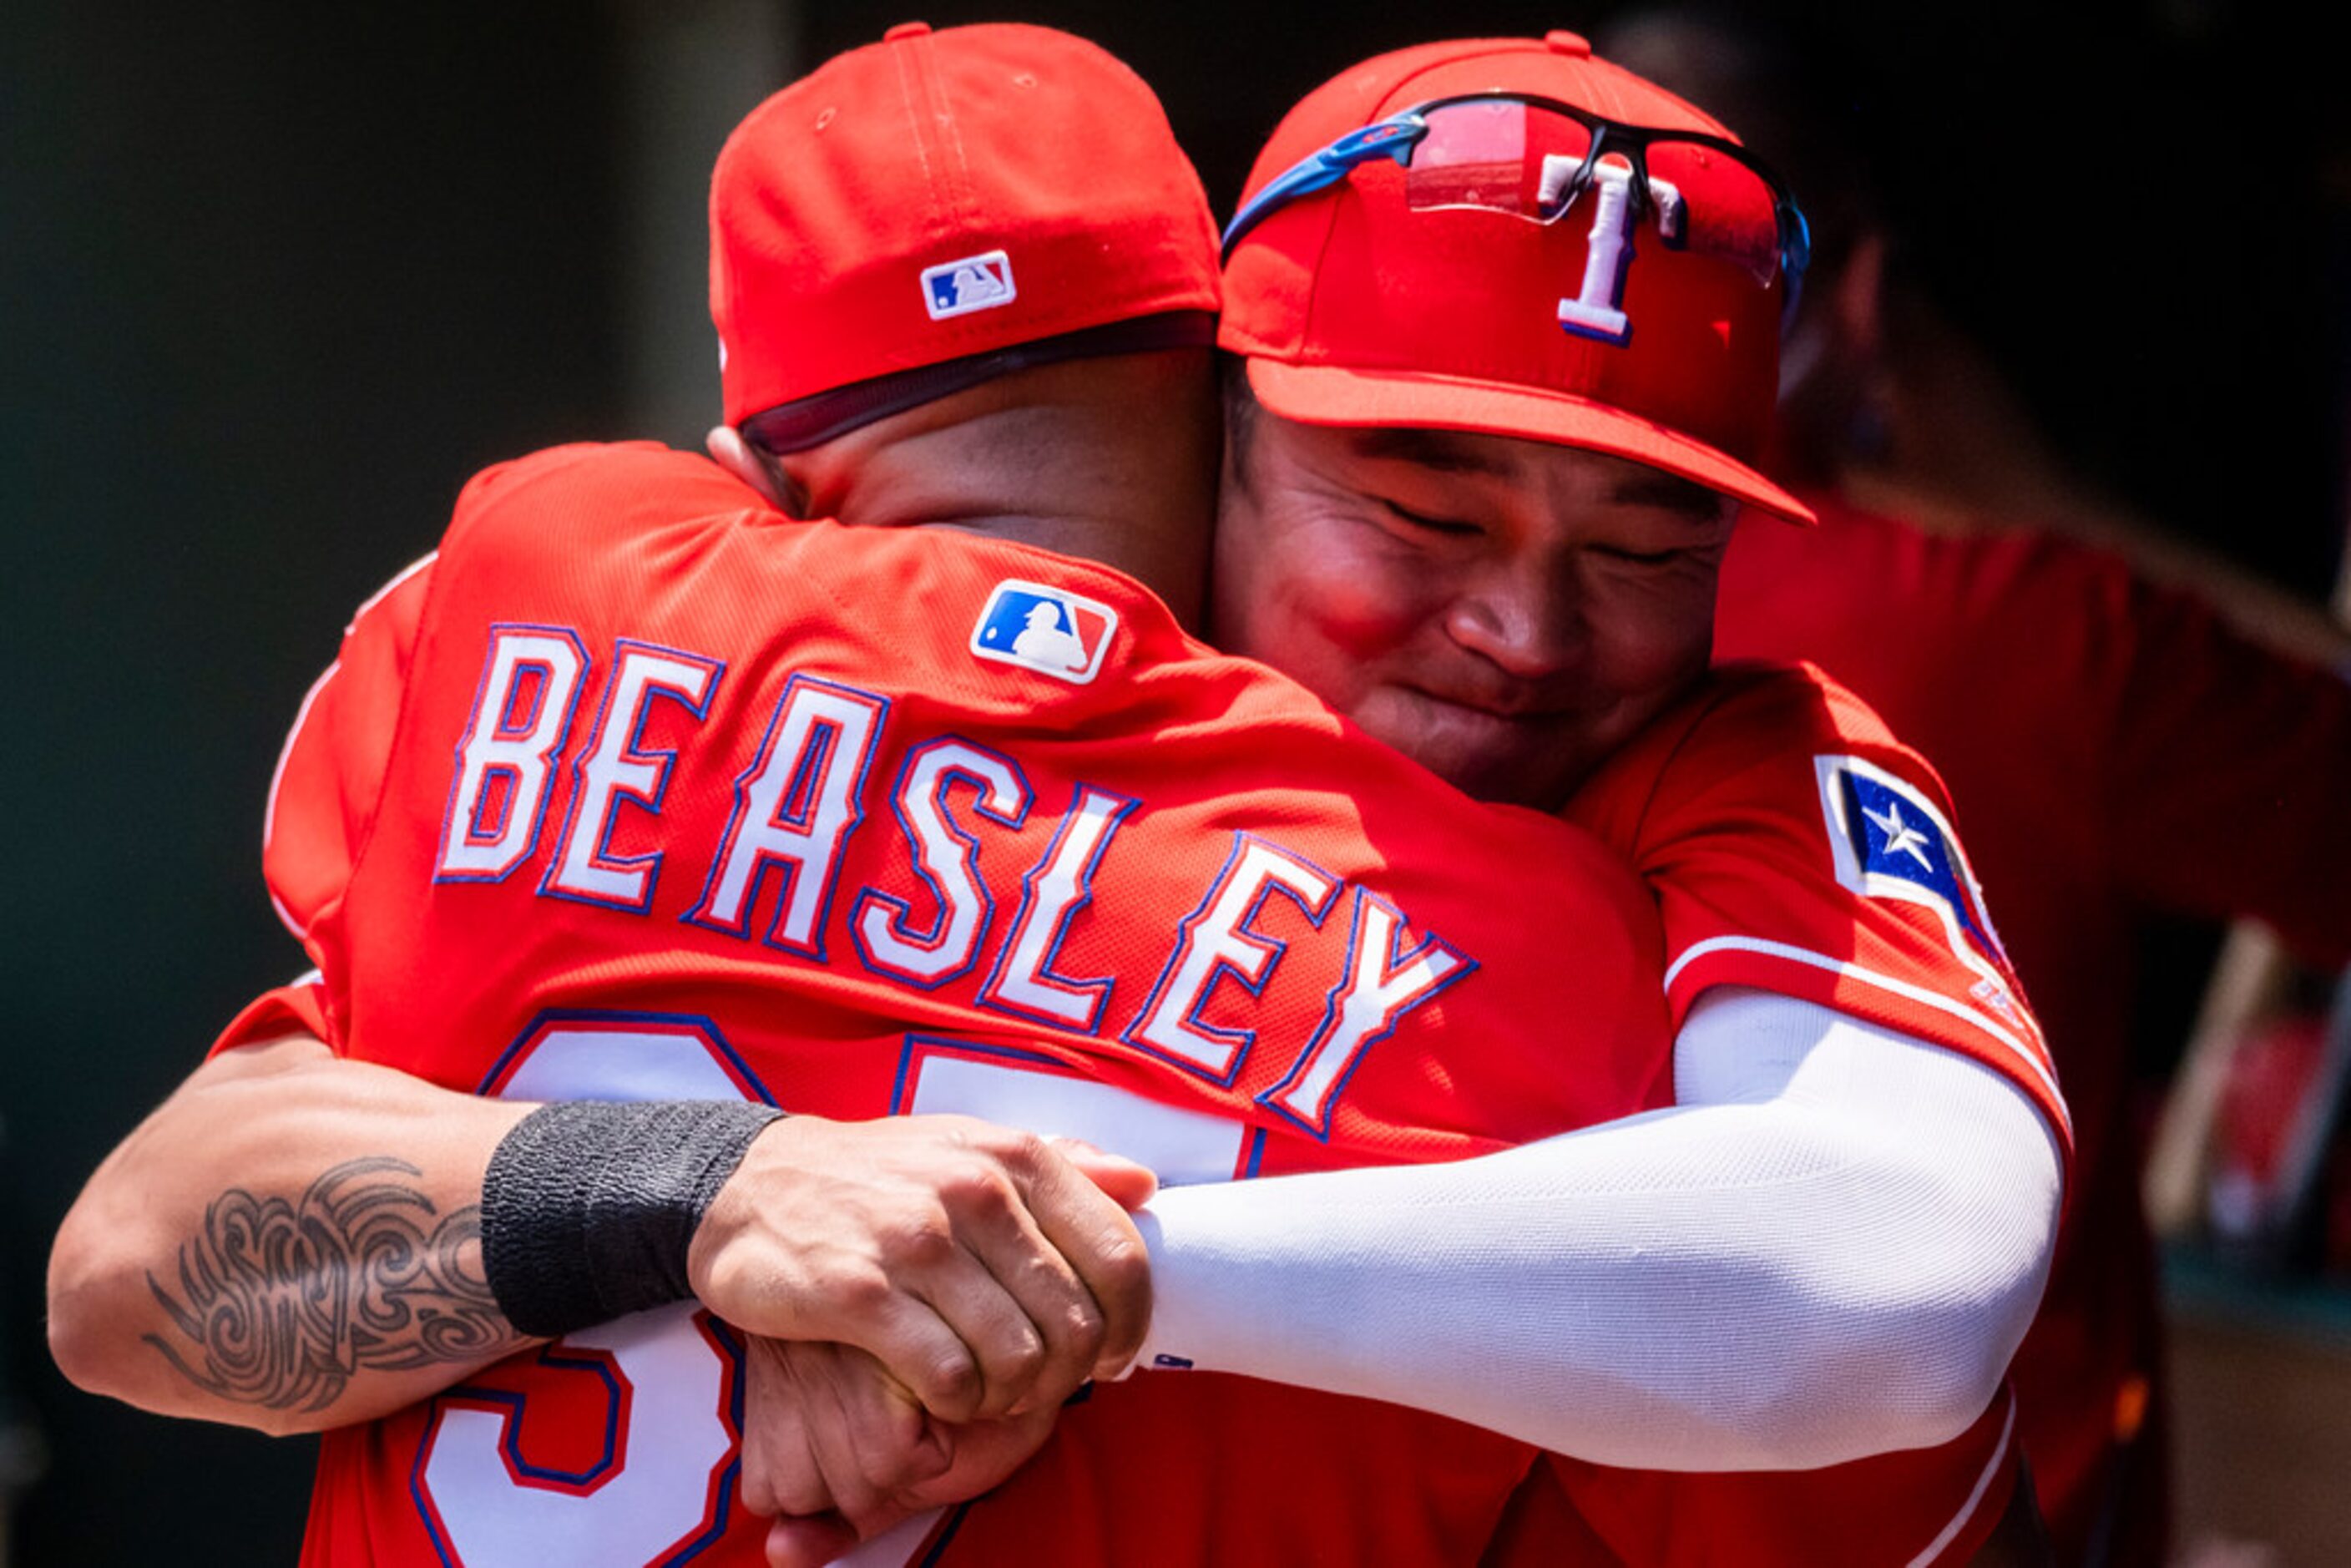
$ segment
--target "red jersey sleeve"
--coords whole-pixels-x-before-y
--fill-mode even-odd
[[[1548,1455],[1516,1492],[1482,1560],[1488,1568],[1575,1568],[1637,1563],[1667,1568],[1732,1563],[1750,1568],[1879,1568],[1894,1564],[1938,1568],[1970,1563],[1999,1526],[2022,1477],[2014,1396],[2003,1387],[1980,1416],[1961,1434],[1934,1448],[1888,1453],[1820,1469],[1798,1472],[1680,1473],[1619,1469]]]
[[[213,1046],[209,1055],[273,1040],[293,1032],[307,1032],[332,1043],[335,1030],[327,1008],[325,986],[316,970],[295,981],[268,990],[246,1006],[229,1023]]]
[[[1667,992],[1677,1030],[1698,997],[1714,985],[1741,986],[1796,997],[1960,1052],[2011,1078],[2035,1102],[2070,1150],[2070,1124],[2041,1033],[2015,978],[1956,830],[1951,802],[1933,768],[1897,740],[1866,706],[1811,665],[1733,667],[1717,672],[1698,696],[1658,721],[1580,791],[1568,814],[1626,852],[1658,900],[1667,941]]]
[[[338,916],[355,866],[372,830],[433,585],[436,553],[411,564],[360,606],[347,627],[339,654],[304,696],[284,745],[269,787],[264,819],[263,868],[272,906],[319,968],[302,978],[264,993],[240,1011],[213,1044],[211,1055],[301,1029],[340,1047],[337,999],[344,978]],[[576,460],[591,448],[573,445],[485,469],[467,484],[455,508],[459,522],[530,475]]]
[[[263,867],[271,902],[279,917],[320,968],[292,983],[264,993],[237,1014],[213,1045],[211,1055],[300,1030],[336,1040],[331,988],[322,976],[336,958],[327,936],[327,920],[340,904],[372,817],[404,689],[407,667],[429,590],[434,556],[410,565],[360,607],[347,629],[338,657],[308,691],[298,709],[272,777],[264,817]]]
[[[428,556],[405,570],[360,608],[348,628],[338,657],[319,678],[302,701],[273,776],[265,817],[262,860],[273,905],[296,938],[311,948],[311,928],[341,898],[374,809],[404,689],[408,664],[430,587],[434,557]]]

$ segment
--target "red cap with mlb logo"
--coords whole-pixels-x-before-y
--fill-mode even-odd
[[[1780,323],[1802,231],[1774,181],[1732,150],[1720,124],[1646,80],[1594,57],[1582,37],[1559,32],[1539,40],[1457,40],[1384,54],[1346,71],[1306,98],[1283,120],[1252,171],[1242,211],[1250,220],[1227,257],[1221,346],[1247,357],[1250,385],[1265,408],[1300,423],[1449,429],[1535,439],[1618,455],[1676,474],[1792,520],[1812,522],[1811,511],[1758,471],[1776,399]],[[1297,197],[1253,203],[1296,167],[1348,145],[1341,140],[1410,110],[1422,113],[1408,147],[1399,136],[1386,154],[1343,156],[1343,176],[1303,183]],[[1694,135],[1690,142],[1616,134],[1588,164],[1591,126],[1545,108],[1556,104],[1616,126]],[[1635,155],[1652,191],[1644,205],[1625,199]]]
[[[893,28],[882,42],[843,54],[763,102],[729,136],[712,175],[711,310],[720,338],[725,419],[737,425],[765,413],[779,446],[801,445],[1012,369],[1057,358],[1209,342],[1218,298],[1215,229],[1202,186],[1150,88],[1111,55],[1069,34],[1026,25],[983,25],[935,32],[915,22]]]

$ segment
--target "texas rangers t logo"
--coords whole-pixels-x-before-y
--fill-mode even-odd
[[[1622,307],[1626,271],[1633,257],[1631,169],[1604,162],[1591,169],[1587,183],[1596,193],[1593,224],[1587,238],[1586,264],[1578,296],[1558,301],[1558,320],[1566,331],[1622,347],[1630,341],[1631,325]],[[1671,247],[1681,242],[1686,208],[1679,192],[1668,183],[1650,177],[1646,183],[1661,239]],[[1541,211],[1552,212],[1561,187],[1583,169],[1583,160],[1554,157],[1545,158]]]
[[[1106,605],[1051,587],[1017,580],[1005,580],[991,591],[972,634],[969,650],[979,658],[1010,664],[1074,684],[1090,684],[1098,673],[1118,624],[1117,613]]]
[[[937,265],[924,271],[921,276],[925,307],[931,319],[935,320],[1009,304],[1018,297],[1008,255],[1001,250]]]

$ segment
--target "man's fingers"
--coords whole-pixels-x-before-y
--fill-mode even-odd
[[[1129,1215],[1069,1161],[1047,1149],[1027,1185],[1029,1207],[1045,1239],[1070,1263],[1091,1295],[1102,1318],[1101,1343],[1092,1372],[1107,1376],[1124,1367],[1143,1343],[1150,1322],[1150,1290],[1148,1252]]]
[[[1050,1367],[1047,1340],[1014,1291],[1038,1265],[1042,1238],[1007,1242],[1006,1231],[1017,1237],[1023,1227],[1010,1223],[975,1228],[967,1243],[977,1249],[964,1252],[958,1266],[921,1287],[925,1300],[965,1343],[977,1367],[982,1389],[970,1415],[959,1416],[924,1402],[935,1416],[954,1423],[1000,1418],[1022,1401]]]
[[[1050,1139],[1051,1147],[1122,1207],[1131,1212],[1146,1205],[1157,1191],[1157,1176],[1148,1166],[1102,1150],[1082,1140],[1069,1138]]]
[[[801,1371],[799,1383],[804,1406],[803,1420],[810,1433],[810,1448],[817,1469],[824,1478],[831,1512],[849,1521],[877,1504],[883,1494],[862,1471],[848,1429],[845,1392],[841,1385],[841,1355],[861,1356],[865,1353],[829,1344],[797,1344],[789,1352]],[[814,1514],[823,1510],[791,1510],[792,1514]]]
[[[716,1312],[756,1334],[852,1343],[872,1353],[939,1419],[958,1424],[1000,1417],[1033,1403],[1058,1403],[1090,1374],[1127,1362],[1148,1328],[1147,1255],[1121,1202],[1140,1202],[1155,1186],[1147,1169],[1082,1148],[1083,1170],[1037,1137],[961,1117],[940,1116],[838,1124],[810,1117],[778,1123],[755,1144],[703,1219],[690,1260],[698,1296]],[[789,1230],[773,1220],[785,1212],[797,1218]]]
[[[779,1517],[770,1524],[766,1542],[766,1556],[770,1568],[823,1568],[858,1545],[859,1533],[837,1514]]]
[[[1010,1295],[1040,1337],[1041,1354],[1025,1385],[991,1415],[1061,1404],[1092,1373],[1102,1353],[1103,1322],[1100,1307],[1070,1260],[1046,1238],[1034,1216],[1022,1213],[1012,1222],[972,1238],[979,1260]]]
[[[834,1505],[815,1452],[814,1434],[807,1418],[810,1393],[791,1354],[795,1348],[754,1335],[747,1343],[747,1381],[742,1446],[740,1490],[746,1509],[760,1517],[823,1513]]]
[[[923,1409],[868,1354],[852,1347],[828,1344],[793,1346],[794,1357],[810,1366],[810,1375],[801,1379],[812,1404],[822,1402],[809,1416],[815,1460],[829,1483],[832,1511],[854,1524],[881,1512],[897,1490],[937,1475],[951,1459],[931,1435]]]
[[[937,1478],[951,1465],[954,1454],[919,1403],[871,1356],[848,1347],[833,1347],[839,1359],[837,1380],[847,1460],[881,1493],[886,1494]],[[872,1510],[862,1506],[841,1510],[854,1519]]]
[[[1042,1354],[1041,1340],[1012,1299],[977,1260],[958,1249],[959,1264],[924,1286],[920,1295],[892,1294],[871,1318],[859,1323],[850,1342],[871,1353],[934,1416],[954,1424],[977,1419],[991,1391],[990,1369],[1005,1385],[1027,1381],[1014,1370],[1023,1366],[1030,1374]]]

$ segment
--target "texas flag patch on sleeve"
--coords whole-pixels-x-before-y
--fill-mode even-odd
[[[1814,759],[1838,879],[1844,885],[1866,896],[1898,898],[1926,905],[1941,915],[1955,951],[1966,956],[1969,949],[2005,968],[2007,958],[1983,904],[1981,893],[1951,826],[1918,788],[1864,759],[1848,756],[1818,756]]]
[[[1117,612],[1106,605],[1058,589],[1020,580],[1004,580],[992,590],[974,629],[968,647],[977,658],[1011,664],[1076,685],[1090,684],[1099,673],[1118,625]]]

